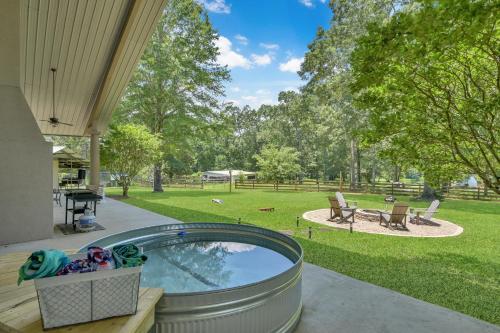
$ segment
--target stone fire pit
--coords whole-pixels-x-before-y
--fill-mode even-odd
[[[353,230],[357,232],[391,235],[396,236],[419,237],[444,237],[457,236],[463,232],[463,228],[455,224],[448,221],[437,219],[432,219],[432,223],[415,225],[409,222],[409,216],[407,220],[406,230],[401,228],[397,229],[390,229],[384,226],[379,225],[379,214],[377,209],[358,209],[355,215],[355,221],[353,224]],[[330,214],[330,208],[304,212],[303,219],[313,222],[336,228],[349,230],[349,223],[341,223],[328,221]]]
[[[374,209],[360,209],[358,210],[357,210],[355,215],[355,219],[361,219],[365,220],[369,222],[379,222],[380,216],[379,211]]]

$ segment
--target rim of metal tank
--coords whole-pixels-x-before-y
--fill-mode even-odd
[[[173,232],[177,232],[180,230],[192,229],[202,231],[216,230],[233,231],[244,231],[268,238],[272,238],[288,244],[288,248],[295,251],[297,259],[290,268],[280,273],[269,278],[252,283],[229,288],[225,288],[206,291],[200,291],[176,293],[163,292],[167,295],[182,296],[189,296],[204,295],[214,293],[220,293],[243,289],[258,285],[268,281],[279,279],[293,271],[298,270],[295,276],[302,271],[303,257],[304,255],[302,246],[294,239],[286,235],[276,231],[252,225],[218,222],[196,222],[194,223],[187,223],[169,224],[145,227],[133,229],[109,235],[98,239],[80,248],[77,252],[85,252],[89,246],[94,246],[109,247],[123,243],[129,242],[146,241],[162,235],[166,236]],[[145,235],[138,235],[103,245],[102,242],[108,240],[121,236],[139,233],[151,230],[156,230],[156,233],[149,233]]]

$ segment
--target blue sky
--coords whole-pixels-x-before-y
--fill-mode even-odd
[[[219,63],[230,67],[232,80],[227,85],[225,100],[234,102],[237,106],[249,105],[256,108],[262,104],[276,104],[278,93],[283,90],[297,89],[303,84],[296,72],[299,68],[309,43],[313,40],[318,26],[327,27],[332,15],[327,0],[198,0],[208,11],[212,24],[219,33],[220,37],[217,43],[221,53],[218,59]]]

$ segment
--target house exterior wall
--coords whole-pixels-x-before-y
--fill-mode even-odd
[[[52,237],[53,231],[52,181],[52,144],[45,141],[19,86],[19,1],[0,1],[0,63],[0,245]]]

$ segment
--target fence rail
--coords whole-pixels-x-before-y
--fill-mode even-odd
[[[204,187],[204,181],[195,179],[174,179],[170,180],[167,180],[164,185],[167,187],[174,188],[199,188],[203,189]]]
[[[330,192],[339,191],[359,193],[369,193],[391,195],[404,195],[417,196],[423,193],[424,184],[411,184],[384,182],[371,183],[353,184],[337,181],[304,181],[300,182],[290,181],[277,184],[265,182],[257,180],[244,180],[246,181],[237,180],[235,183],[235,189],[267,189],[279,191],[301,191]],[[473,188],[446,186],[440,189],[440,193],[446,197],[453,198],[483,200],[500,200],[500,196],[492,191],[483,187]]]

